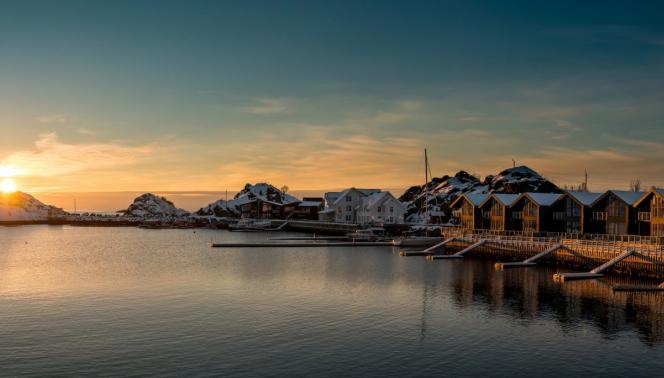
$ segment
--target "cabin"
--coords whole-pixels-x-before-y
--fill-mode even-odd
[[[485,228],[482,221],[483,220],[480,205],[490,194],[484,193],[473,193],[469,194],[465,193],[459,196],[449,205],[452,210],[452,222],[459,225],[466,230],[471,230],[488,228],[488,224]]]
[[[371,194],[363,198],[357,212],[358,223],[363,224],[386,224],[403,223],[406,211],[406,207],[388,191],[384,191]]]
[[[507,221],[511,218],[511,207],[519,197],[519,195],[513,194],[498,194],[494,193],[487,197],[480,205],[480,209],[482,216],[482,224],[484,229],[487,224],[489,229],[495,231],[504,231],[513,229],[511,223]]]
[[[664,189],[652,189],[644,194],[635,204],[637,215],[637,221],[639,233],[641,235],[649,235],[655,237],[664,238]]]
[[[551,206],[561,198],[562,194],[556,193],[541,193],[528,192],[520,194],[511,207],[511,216],[507,219],[510,224],[510,229],[527,232],[532,232],[551,231],[552,227],[552,213]]]
[[[284,219],[307,220],[319,220],[319,212],[324,209],[324,198],[312,197],[305,197],[302,201],[286,205],[283,206],[282,211],[283,211],[282,216]]]
[[[363,198],[376,193],[380,192],[380,189],[367,189],[349,188],[339,193],[331,206],[335,211],[335,216],[334,221],[342,223],[358,223],[357,210],[361,206]],[[330,198],[327,194],[325,198]]]
[[[591,205],[596,200],[602,195],[602,193],[570,191],[566,191],[551,207],[552,214],[551,225],[551,231],[572,234],[584,234],[590,232],[593,216]]]
[[[638,235],[639,230],[637,209],[634,206],[645,193],[628,191],[609,190],[598,197],[591,206],[593,215],[591,226],[591,233],[618,235]]]

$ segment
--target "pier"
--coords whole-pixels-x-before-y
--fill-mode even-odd
[[[393,247],[398,245],[393,241],[380,242],[378,241],[374,242],[368,241],[359,241],[357,242],[324,242],[318,243],[296,242],[265,242],[243,243],[213,243],[211,248],[283,248],[285,247],[292,248],[341,247],[358,247],[381,246],[389,246]]]
[[[470,255],[480,258],[486,258],[500,260],[494,265],[497,270],[534,267],[540,263],[577,268],[580,272],[557,272],[552,278],[556,281],[563,281],[601,278],[610,273],[643,277],[657,278],[660,282],[664,282],[664,245],[654,243],[634,238],[612,238],[612,240],[588,240],[571,238],[564,234],[543,236],[543,237],[491,232],[487,233],[476,233],[454,228],[445,228],[443,233],[446,237],[445,241],[433,247],[419,251],[401,251],[401,256],[423,256],[432,261],[436,260],[457,259]],[[619,287],[615,290],[630,291],[664,291],[664,284],[659,285],[638,287],[632,286]]]

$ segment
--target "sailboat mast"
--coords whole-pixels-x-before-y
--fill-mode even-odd
[[[425,163],[424,169],[425,167],[425,174],[424,195],[424,217],[425,223],[427,223],[428,201],[428,180],[429,182],[428,175],[428,157],[427,150],[425,147],[424,151]]]

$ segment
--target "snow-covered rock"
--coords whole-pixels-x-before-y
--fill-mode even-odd
[[[285,193],[273,186],[267,183],[258,183],[254,185],[248,184],[229,201],[219,200],[204,207],[196,212],[197,215],[205,216],[234,217],[238,217],[240,213],[239,206],[258,200],[278,205],[284,205],[301,201],[297,198]]]
[[[459,172],[453,176],[444,176],[440,178],[434,178],[427,185],[425,190],[423,185],[410,187],[399,199],[407,204],[407,209],[406,222],[429,222],[436,218],[436,220],[445,222],[449,218],[450,212],[449,206],[456,197],[463,193],[473,194],[488,193],[500,193],[517,194],[525,192],[561,192],[557,186],[544,178],[535,171],[525,166],[520,166],[507,169],[494,176],[488,176],[482,181],[464,171]]]
[[[172,202],[165,198],[151,193],[146,193],[136,198],[133,202],[123,213],[128,216],[145,217],[181,217],[190,215],[187,211],[176,207]]]
[[[44,204],[29,194],[21,192],[15,192],[11,193],[4,193],[0,194],[0,222],[17,222],[40,221],[46,221],[49,217],[66,215],[66,212],[59,208]]]

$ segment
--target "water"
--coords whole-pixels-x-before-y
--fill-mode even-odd
[[[148,230],[129,228],[87,228],[36,226],[0,228],[0,375],[70,376],[75,375],[132,376],[136,375],[313,376],[479,376],[562,376],[567,375],[658,376],[664,367],[664,294],[613,293],[604,281],[589,281],[558,285],[550,280],[554,270],[528,268],[496,273],[489,261],[426,261],[422,258],[402,258],[391,248],[320,249],[222,250],[208,248],[210,241],[264,240],[266,235],[207,230]]]

